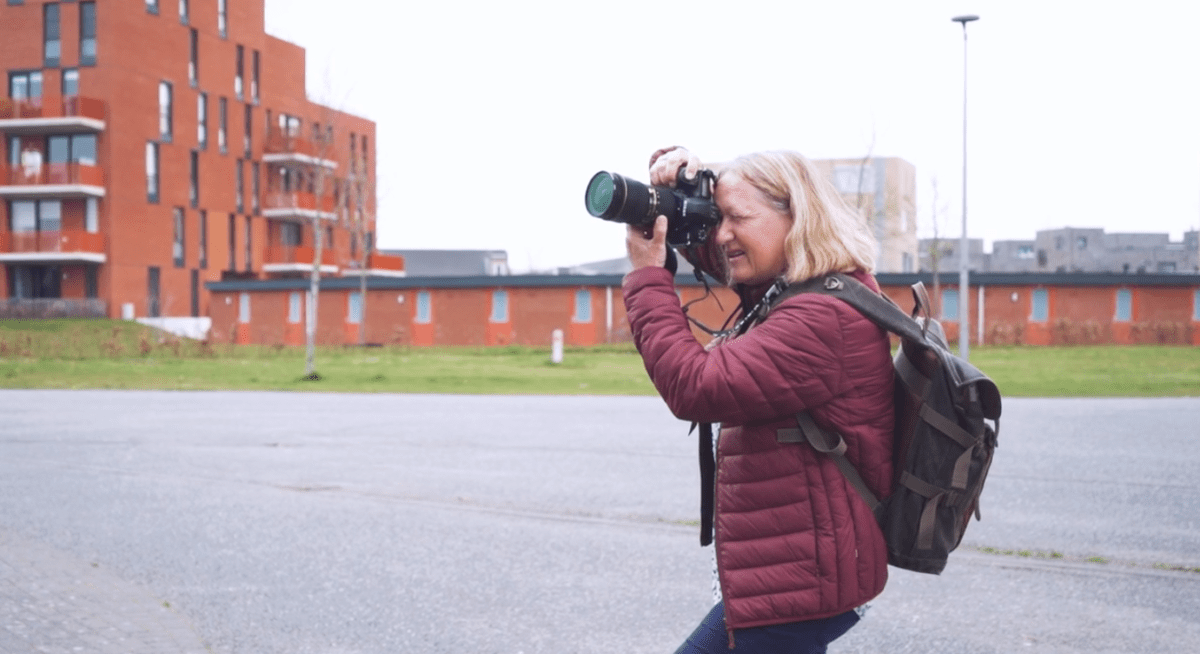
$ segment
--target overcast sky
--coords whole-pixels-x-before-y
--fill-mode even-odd
[[[958,237],[962,227],[963,34],[953,15],[979,14],[968,28],[968,218],[971,237],[1031,240],[1037,230],[1068,226],[1168,233],[1175,239],[1200,226],[1200,40],[1195,33],[1200,5],[1191,2],[895,1],[609,1],[604,3],[535,0],[435,2],[341,0],[333,13],[327,0],[266,0],[267,31],[306,48],[309,98],[368,117],[377,123],[378,241],[382,248],[504,249],[515,272],[624,256],[623,228],[588,216],[582,203],[589,176],[602,169],[645,180],[647,155],[660,146],[682,143],[712,162],[760,149],[795,149],[812,158],[897,156],[916,165],[919,233],[932,236],[936,179],[940,235]]]

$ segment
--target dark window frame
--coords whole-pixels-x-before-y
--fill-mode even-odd
[[[199,77],[199,43],[198,30],[192,27],[189,31],[189,79],[190,85],[194,88],[198,87]]]
[[[200,269],[206,269],[208,261],[208,237],[207,210],[200,209],[198,215],[197,263]]]
[[[158,97],[159,105],[159,140],[164,143],[171,143],[173,139],[173,84],[165,80],[160,80],[159,85],[159,93]]]
[[[79,66],[96,66],[98,56],[96,3],[93,1],[79,2],[79,24],[80,28],[79,61]],[[91,44],[91,54],[88,53],[88,43]]]
[[[62,25],[60,4],[56,2],[52,2],[43,4],[43,68],[58,68],[60,64],[62,55],[62,38],[61,29]],[[51,55],[51,44],[56,44],[58,53]],[[50,20],[53,13],[53,21]]]
[[[189,202],[192,208],[197,208],[199,204],[200,186],[200,177],[199,150],[191,150],[189,154]]]
[[[176,268],[181,268],[185,267],[186,254],[185,250],[186,240],[185,236],[186,228],[186,214],[183,207],[175,207],[173,211],[173,230],[172,253],[173,263]]]
[[[159,202],[161,187],[161,168],[159,146],[158,142],[152,140],[147,142],[147,147],[146,151],[147,159],[147,201],[155,205]],[[151,153],[153,157],[152,166],[153,170],[151,170]]]

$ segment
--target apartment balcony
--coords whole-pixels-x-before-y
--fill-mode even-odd
[[[102,170],[99,166],[79,163],[53,163],[34,166],[0,164],[0,197],[12,199],[29,198],[47,199],[54,198],[70,198],[105,197],[105,189]]]
[[[271,245],[267,249],[262,267],[263,271],[269,273],[308,273],[312,270],[314,259],[314,248],[310,246]],[[322,252],[320,270],[324,274],[336,273],[338,269],[335,262],[334,253],[325,248]]]
[[[361,275],[391,277],[406,277],[405,262],[403,256],[386,255],[376,252],[372,252],[367,255],[366,268],[361,268],[358,259],[351,260],[342,271],[343,276],[357,276]]]
[[[78,95],[62,98],[42,98],[15,100],[0,97],[0,131],[11,135],[24,134],[34,135],[39,134],[89,133],[104,131],[106,123],[106,106],[102,100]]]
[[[14,263],[61,262],[66,263],[106,263],[105,235],[81,230],[64,230],[60,231],[28,232],[0,232],[0,261]]]
[[[266,218],[293,219],[304,219],[319,218],[333,221],[336,217],[334,199],[331,194],[324,195],[319,203],[315,194],[301,191],[289,192],[268,192],[263,199],[262,213]]]
[[[333,150],[332,146],[322,143],[317,143],[301,137],[287,135],[277,131],[273,131],[267,135],[262,160],[267,163],[311,165],[319,165],[332,170],[337,168],[337,162],[329,158]]]

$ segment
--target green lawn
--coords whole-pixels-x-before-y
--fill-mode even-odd
[[[208,345],[170,337],[132,322],[88,320],[47,320],[43,321],[0,321],[0,388],[68,388],[281,390],[300,391],[504,394],[587,394],[654,395],[637,353],[628,345],[567,349],[563,364],[551,364],[549,347],[459,348],[319,347],[316,358],[319,381],[304,381],[304,348]],[[971,361],[990,375],[1006,397],[1200,396],[1200,347],[1134,346],[1097,347],[973,347]]]

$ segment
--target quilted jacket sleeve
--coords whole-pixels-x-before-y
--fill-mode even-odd
[[[677,299],[670,274],[663,269],[645,268],[629,273],[623,284],[627,314],[635,342],[654,385],[675,415],[683,420],[739,424],[788,417],[807,408],[822,405],[854,388],[858,371],[878,370],[880,342],[886,343],[886,335],[852,308],[835,298],[812,294],[796,295],[781,302],[762,323],[739,338],[707,352],[693,336]]]

